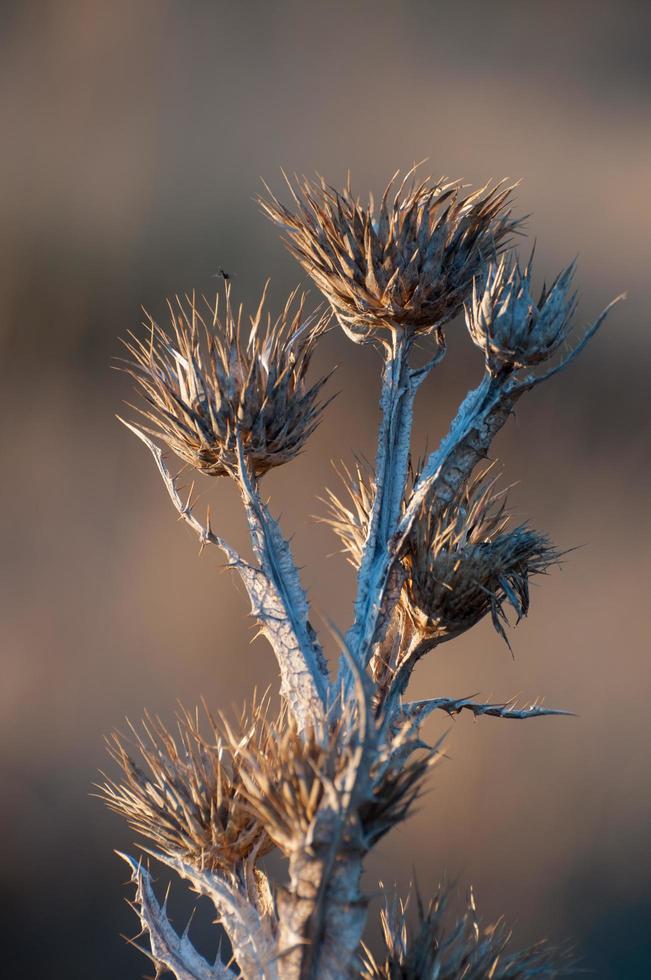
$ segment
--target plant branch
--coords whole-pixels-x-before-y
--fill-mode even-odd
[[[524,390],[512,382],[510,370],[506,370],[496,376],[486,373],[479,386],[466,396],[438,449],[429,456],[412,493],[398,527],[391,549],[394,559],[401,551],[404,543],[422,506],[427,503],[428,512],[435,516],[453,500],[479,462],[486,457],[492,440],[508,419],[517,400]]]
[[[327,662],[309,618],[309,611],[306,594],[301,584],[298,571],[292,557],[289,544],[283,535],[278,524],[271,516],[267,507],[260,498],[256,479],[248,469],[239,434],[237,438],[238,478],[244,504],[253,548],[265,574],[273,584],[282,603],[285,615],[302,650],[313,681],[314,691],[309,693],[309,701],[305,706],[307,711],[314,711],[316,698],[321,702],[320,714],[323,715],[327,696],[328,680]],[[311,715],[313,724],[319,717]]]
[[[173,973],[177,980],[227,980],[236,976],[228,967],[218,961],[212,966],[198,953],[190,941],[187,928],[180,937],[171,925],[166,913],[166,905],[158,902],[153,889],[149,872],[130,856],[117,852],[131,868],[132,880],[136,887],[136,897],[134,907],[140,918],[143,931],[148,933],[151,947],[151,954],[137,946],[143,953],[151,958],[157,968],[163,967]]]
[[[387,549],[400,515],[408,471],[414,400],[419,387],[432,370],[445,357],[446,347],[443,335],[439,330],[436,335],[438,350],[434,357],[419,369],[410,368],[408,361],[411,340],[402,333],[396,334],[391,348],[387,348],[380,401],[381,419],[378,436],[375,470],[375,492],[367,536],[358,573],[357,594],[355,602],[355,621],[346,638],[346,643],[352,655],[362,666],[366,665],[383,624],[388,622],[382,573],[386,565]],[[342,657],[339,672],[346,677],[346,690],[350,687],[350,672],[346,659]]]
[[[565,369],[587,345],[597,332],[611,308],[624,297],[620,295],[610,303],[587,330],[577,347],[557,365],[542,375],[530,375],[519,379],[513,369],[508,366],[497,372],[486,372],[480,385],[466,396],[439,448],[429,456],[409,501],[396,535],[394,552],[398,553],[422,505],[427,501],[428,510],[435,514],[452,500],[466,481],[475,466],[487,453],[493,438],[507,420],[520,396]]]
[[[358,591],[362,600],[358,606],[352,641],[357,640],[357,652],[362,651],[364,667],[371,658],[374,645],[379,641],[378,624],[388,620],[386,600],[395,603],[400,592],[392,584],[407,537],[422,506],[425,502],[434,516],[453,499],[470,475],[476,464],[485,457],[493,437],[505,423],[512,411],[515,402],[523,391],[513,389],[508,371],[496,378],[486,373],[480,385],[466,396],[438,450],[429,456],[400,520],[396,520],[397,528],[383,549],[376,549],[376,557]]]
[[[323,699],[315,679],[317,675],[287,613],[285,604],[274,582],[264,570],[246,563],[231,546],[211,530],[209,522],[205,527],[193,514],[189,501],[184,502],[177,488],[175,479],[166,466],[161,449],[136,426],[121,419],[126,426],[145,444],[152,454],[171,500],[182,519],[195,531],[202,545],[209,544],[217,546],[228,559],[228,566],[237,570],[245,587],[251,603],[251,614],[257,619],[261,631],[268,639],[276,655],[281,675],[281,692],[302,731],[307,722],[312,724],[323,714]]]
[[[452,716],[460,713],[464,710],[468,710],[476,717],[485,715],[507,719],[516,719],[521,720],[545,716],[572,716],[573,712],[557,709],[550,709],[538,703],[534,703],[528,706],[518,707],[516,698],[503,703],[479,703],[467,698],[437,698],[407,703],[402,705],[397,719],[398,723],[411,722],[417,727],[432,713],[437,710],[441,710]]]
[[[367,902],[360,892],[363,858],[367,848],[355,813],[360,802],[370,791],[370,775],[376,740],[368,678],[349,653],[343,638],[339,637],[349,664],[356,697],[341,704],[341,712],[353,715],[346,730],[351,741],[349,763],[339,778],[329,785],[328,804],[321,807],[307,837],[290,857],[290,889],[279,897],[281,942],[291,952],[283,966],[283,980],[339,980],[349,976],[361,938],[366,918]]]
[[[279,980],[276,961],[278,951],[270,920],[261,917],[245,892],[241,890],[235,880],[231,883],[211,872],[198,870],[180,859],[159,852],[147,851],[157,860],[169,867],[190,883],[194,891],[210,900],[217,911],[218,920],[225,930],[233,948],[233,956],[244,976],[264,980]]]

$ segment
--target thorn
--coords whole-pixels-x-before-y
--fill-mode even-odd
[[[167,916],[167,905],[171,889],[171,881],[167,885],[163,902],[161,908],[162,912]]]
[[[150,961],[156,965],[156,960],[150,951],[149,951],[140,945],[135,941],[136,937],[133,939],[122,933],[121,932],[120,936],[126,943],[134,948],[147,957]]]
[[[141,869],[141,861],[136,861],[133,857],[115,849],[114,853],[128,864],[132,871],[134,880],[140,873]]]
[[[189,931],[196,912],[196,905],[191,912],[190,917],[186,926],[183,931],[181,938],[183,940],[189,938]],[[220,949],[221,947],[221,938],[220,940]]]

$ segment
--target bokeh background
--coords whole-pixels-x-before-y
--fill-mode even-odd
[[[106,759],[102,736],[148,707],[171,721],[177,699],[227,707],[276,679],[273,657],[262,642],[253,644],[242,591],[176,520],[146,451],[114,420],[130,384],[108,366],[128,329],[139,329],[142,305],[164,318],[164,297],[190,289],[214,290],[219,265],[231,272],[237,296],[251,304],[269,274],[276,303],[303,277],[252,200],[263,176],[281,190],[280,166],[339,182],[350,167],[356,189],[379,191],[394,169],[428,157],[428,171],[479,183],[490,177],[522,178],[517,200],[537,245],[541,281],[579,252],[580,317],[587,323],[622,289],[629,295],[573,370],[530,395],[494,446],[519,511],[571,552],[564,567],[534,588],[532,613],[513,635],[514,659],[486,624],[424,662],[412,683],[415,695],[537,696],[577,712],[577,718],[517,722],[431,721],[432,737],[449,727],[448,754],[411,824],[387,839],[369,864],[369,889],[380,879],[404,887],[414,867],[424,893],[444,877],[474,887],[486,918],[505,915],[519,941],[572,938],[596,978],[646,978],[651,948],[649,565],[649,272],[651,233],[650,7],[629,2],[384,2],[169,2],[165,0],[43,0],[0,7],[0,256],[2,539],[0,727],[3,963],[7,977],[138,978],[152,969],[121,937],[136,933],[125,869],[111,849],[133,847],[132,834],[89,793]],[[332,388],[342,391],[303,457],[267,480],[274,508],[290,533],[316,608],[347,628],[354,581],[326,528],[312,521],[323,485],[337,483],[329,460],[373,453],[379,364],[334,331],[322,344],[316,368],[340,365]],[[459,322],[450,329],[451,353],[420,396],[413,448],[435,444],[465,390],[479,378],[481,361]],[[207,488],[218,525],[242,543],[242,523],[233,491],[219,481]]]

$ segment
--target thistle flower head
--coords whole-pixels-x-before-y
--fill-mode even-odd
[[[305,838],[313,831],[318,812],[325,806],[340,817],[343,798],[342,785],[346,783],[357,758],[356,747],[344,733],[350,729],[342,718],[330,728],[325,739],[319,739],[313,731],[299,733],[291,719],[284,712],[278,720],[261,718],[244,734],[228,729],[229,746],[242,786],[242,791],[251,811],[264,826],[271,839],[286,855],[303,847]],[[356,818],[362,846],[370,847],[392,827],[405,818],[418,795],[429,767],[438,756],[436,748],[394,765],[390,744],[377,754],[367,793],[358,799],[352,813],[346,816]]]
[[[323,500],[327,508],[326,516],[319,519],[331,527],[339,539],[342,546],[341,551],[353,567],[358,568],[361,562],[364,544],[366,539],[375,490],[373,474],[368,466],[358,461],[352,471],[343,463],[337,468],[337,472],[347,492],[347,500],[343,501],[331,489],[326,489],[326,496]]]
[[[473,894],[469,894],[463,915],[450,923],[448,911],[449,895],[440,887],[435,897],[425,905],[416,890],[415,928],[409,929],[409,898],[403,901],[394,896],[392,902],[385,896],[384,908],[380,912],[383,952],[377,959],[365,945],[362,972],[363,980],[458,980],[462,977],[466,980],[529,980],[533,978],[550,978],[570,975],[575,972],[574,963],[568,951],[552,949],[542,942],[519,952],[510,952],[510,933],[502,921],[486,927],[479,923]]]
[[[518,223],[510,217],[511,188],[498,184],[464,196],[460,182],[416,183],[413,169],[399,184],[394,174],[376,209],[372,197],[366,207],[352,196],[349,182],[342,192],[304,178],[289,184],[296,210],[292,213],[273,196],[260,202],[267,215],[284,230],[286,245],[329,300],[343,329],[353,341],[387,340],[387,334],[400,330],[412,335],[438,329],[459,313],[471,291],[473,279],[506,243]]]
[[[394,827],[407,819],[416,800],[420,797],[426,777],[430,769],[440,758],[438,746],[426,747],[424,743],[414,742],[408,747],[398,732],[395,745],[388,745],[384,761],[379,764],[372,792],[360,809],[360,818],[368,847],[372,846]],[[424,751],[411,754],[417,748]]]
[[[562,271],[549,288],[543,287],[539,300],[535,303],[531,291],[531,260],[523,270],[512,256],[503,256],[498,263],[492,263],[481,277],[473,285],[472,300],[465,305],[466,322],[473,341],[483,350],[489,370],[494,373],[505,365],[524,368],[533,366],[550,358],[568,337],[576,304],[576,294],[571,290],[576,263],[573,262]]]
[[[529,576],[543,572],[560,557],[546,538],[523,524],[510,530],[505,491],[494,492],[494,482],[487,479],[489,470],[485,469],[475,477],[447,507],[432,515],[426,499],[413,526],[403,557],[406,576],[398,610],[412,629],[429,639],[447,640],[468,629],[490,612],[495,629],[505,640],[506,604],[511,606],[518,620],[527,614],[529,607]],[[327,523],[332,526],[352,564],[358,568],[367,534],[373,498],[373,477],[358,467],[355,474],[343,471],[350,501],[343,502],[329,491]],[[415,471],[411,482],[416,483],[419,475]]]
[[[235,312],[230,301],[230,284],[226,284],[225,314],[220,317],[218,297],[213,307],[205,298],[199,304],[194,295],[169,305],[173,334],[169,336],[150,318],[147,342],[132,337],[126,346],[131,358],[122,366],[136,381],[149,407],[144,411],[145,431],[161,439],[180,459],[208,475],[221,475],[231,472],[237,463],[236,442],[239,433],[247,463],[258,476],[298,455],[318,423],[322,407],[317,399],[326,377],[308,387],[305,377],[316,342],[327,328],[329,316],[304,315],[305,295],[292,292],[281,315],[274,321],[264,312],[266,285],[257,311],[244,326],[242,306]]]
[[[237,864],[254,853],[261,856],[273,846],[263,827],[243,801],[240,779],[215,724],[211,718],[211,741],[205,741],[199,731],[197,718],[184,711],[179,717],[177,733],[173,734],[158,720],[146,715],[141,735],[132,727],[132,745],[115,732],[108,741],[109,752],[121,771],[121,780],[107,779],[100,789],[102,798],[112,810],[125,816],[131,828],[154,844],[159,851],[203,869],[231,872]]]
[[[299,844],[313,821],[323,796],[324,781],[334,778],[335,757],[321,743],[311,730],[301,735],[291,719],[285,715],[276,722],[264,717],[243,736],[229,729],[230,748],[236,759],[246,799],[251,810],[265,827],[272,840],[286,853]]]
[[[560,557],[546,538],[524,524],[509,530],[504,492],[494,493],[483,472],[438,515],[432,516],[425,504],[413,527],[405,557],[408,573],[404,593],[404,607],[418,633],[442,641],[453,637],[473,626],[489,612],[495,629],[506,640],[504,625],[507,621],[505,606],[510,604],[518,621],[527,614],[529,607],[529,577],[544,572]]]

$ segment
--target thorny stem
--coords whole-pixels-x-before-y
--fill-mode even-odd
[[[188,937],[187,930],[179,937],[167,918],[165,902],[161,905],[155,896],[149,872],[130,856],[116,852],[130,867],[133,882],[136,886],[136,909],[141,921],[142,931],[149,935],[151,953],[141,950],[152,959],[157,968],[161,965],[174,974],[177,980],[235,980],[236,974],[218,960],[212,967],[195,950]]]
[[[411,642],[405,655],[391,679],[390,686],[386,692],[381,706],[388,719],[399,710],[401,700],[407,688],[412,673],[419,660],[438,646],[440,641],[435,638],[427,638],[421,639],[417,638]]]
[[[365,667],[372,655],[374,646],[380,639],[378,628],[381,618],[388,622],[387,602],[396,601],[397,597],[391,595],[391,574],[399,558],[414,521],[425,500],[434,515],[451,501],[481,459],[485,458],[492,439],[509,417],[515,402],[524,389],[509,383],[509,371],[496,378],[486,373],[480,385],[467,395],[438,450],[430,455],[408,502],[402,518],[396,512],[388,539],[380,547],[377,535],[369,531],[359,575],[355,622],[347,638],[349,649]],[[378,443],[378,458],[384,470],[390,469],[394,459],[397,468],[402,465],[401,452],[405,452],[404,441],[387,441],[390,453],[384,451],[385,442],[381,437]],[[390,431],[391,406],[402,398],[402,391],[390,387],[385,374],[383,423],[385,431]],[[403,425],[410,428],[416,387],[412,384],[407,389],[410,396],[409,412],[403,410]],[[406,685],[415,662],[412,658],[402,673],[400,695]],[[385,486],[378,483],[377,495],[382,497]],[[406,481],[407,458],[405,464],[402,492]],[[407,455],[409,450],[409,438],[407,434]],[[372,548],[373,559],[367,557]],[[381,511],[381,502],[375,506]]]
[[[310,671],[311,680],[321,704],[321,716],[325,708],[328,680],[327,663],[315,633],[310,623],[306,598],[288,543],[260,497],[257,479],[248,468],[239,436],[237,442],[238,466],[238,479],[246,511],[252,545],[265,573],[273,584],[281,598],[284,611],[300,644]],[[313,724],[320,724],[323,720],[314,716],[309,720]]]
[[[412,721],[416,726],[420,725],[428,715],[438,710],[443,711],[450,715],[455,715],[467,710],[476,717],[489,716],[506,719],[523,720],[531,718],[549,716],[568,716],[573,713],[564,710],[547,708],[539,703],[518,707],[517,698],[504,703],[484,703],[476,702],[468,698],[436,698],[427,700],[403,704],[400,713],[400,721]]]
[[[439,448],[428,457],[396,531],[392,544],[391,559],[400,553],[405,540],[422,505],[427,501],[428,509],[433,518],[452,501],[477,464],[486,457],[493,438],[507,420],[522,390],[510,382],[511,375],[508,370],[496,377],[486,373],[479,386],[467,395]]]
[[[381,417],[378,435],[375,469],[375,493],[368,532],[359,569],[354,623],[346,638],[347,647],[358,662],[365,667],[370,659],[373,644],[378,640],[378,621],[383,611],[382,607],[383,593],[378,587],[387,556],[387,550],[400,514],[406,485],[409,462],[414,400],[420,385],[430,372],[445,357],[446,347],[442,332],[436,331],[438,353],[421,369],[415,370],[409,366],[410,339],[403,331],[396,331],[392,336],[391,346],[386,348],[380,403]],[[350,672],[346,661],[343,657],[340,664],[340,679],[343,675],[346,691],[350,686]]]
[[[245,587],[251,603],[251,611],[275,652],[281,675],[281,692],[295,717],[300,731],[308,724],[316,725],[323,716],[323,663],[313,642],[306,643],[303,635],[299,636],[297,630],[304,630],[306,635],[313,636],[307,617],[307,609],[304,598],[299,591],[298,574],[291,560],[288,547],[277,526],[270,517],[264,524],[264,530],[274,546],[271,550],[275,561],[276,551],[280,553],[278,563],[291,581],[293,576],[293,602],[288,602],[278,588],[287,586],[286,578],[275,579],[271,568],[272,560],[263,548],[268,568],[259,568],[244,561],[228,543],[212,531],[209,520],[205,526],[194,515],[189,501],[183,501],[173,477],[165,463],[161,449],[141,430],[125,421],[121,420],[149,449],[155,461],[169,496],[179,515],[196,533],[202,545],[209,544],[217,546],[228,559],[228,566],[237,570]],[[262,525],[255,531],[254,546],[261,541],[262,529]],[[247,507],[249,517],[258,513],[255,508]]]
[[[356,812],[360,800],[370,792],[369,773],[375,747],[375,736],[367,678],[354,661],[344,645],[344,650],[350,661],[351,675],[355,688],[355,706],[341,709],[353,712],[357,723],[349,727],[347,736],[354,748],[341,784],[333,783],[329,786],[328,805],[321,809],[308,835],[290,856],[290,889],[279,896],[280,912],[280,941],[289,951],[283,962],[283,980],[336,980],[350,976],[350,967],[361,939],[366,917],[366,903],[359,890],[366,848]]]
[[[351,976],[350,969],[360,942],[366,918],[366,902],[360,895],[360,883],[363,867],[363,850],[345,842],[338,833],[334,839],[298,854],[290,861],[290,873],[292,892],[280,899],[281,943],[288,947],[294,946],[294,952],[289,952],[282,965],[283,980],[335,980]],[[341,822],[338,817],[335,822],[338,827]],[[327,821],[321,825],[328,828]]]
[[[467,395],[438,450],[431,454],[409,499],[378,573],[378,594],[381,598],[386,587],[392,567],[399,558],[414,522],[425,501],[433,519],[453,500],[478,463],[485,458],[493,438],[509,417],[522,390],[510,384],[508,374],[495,378],[486,374],[478,387]],[[416,662],[430,648],[425,640],[425,647],[410,659],[403,681],[403,689]]]
[[[392,353],[385,362],[381,409],[382,417],[378,439],[376,466],[378,486],[382,488],[376,492],[369,537],[368,562],[372,564],[378,551],[385,546],[395,519],[399,512],[407,473],[414,393],[410,383],[410,370],[408,362],[409,345],[402,332],[394,341]]]

